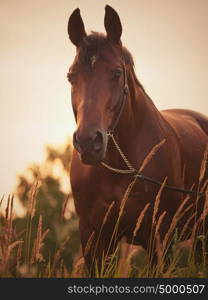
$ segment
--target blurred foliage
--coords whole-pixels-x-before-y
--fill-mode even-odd
[[[37,193],[35,199],[35,213],[32,219],[31,234],[31,240],[35,239],[40,214],[43,220],[43,231],[49,229],[49,231],[45,238],[45,240],[42,252],[44,258],[47,262],[54,263],[51,261],[58,248],[62,248],[62,253],[60,258],[69,271],[72,269],[73,260],[79,249],[80,242],[79,241],[78,224],[76,215],[73,208],[73,199],[70,191],[69,176],[69,169],[72,151],[70,141],[68,141],[65,145],[59,148],[52,146],[46,146],[46,159],[39,165],[35,164],[28,167],[26,171],[18,177],[18,184],[16,188],[16,193],[21,203],[28,212],[30,201],[29,201],[32,188],[35,182],[38,182]],[[26,232],[28,216],[26,215],[22,218],[16,218],[14,222],[17,232]],[[62,246],[64,243],[64,249]]]

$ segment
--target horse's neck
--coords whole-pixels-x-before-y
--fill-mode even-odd
[[[162,133],[163,124],[163,120],[160,113],[147,95],[139,84],[135,82],[133,78],[130,78],[128,82],[129,88],[129,93],[125,107],[122,114],[115,131],[115,137],[119,145],[128,159],[133,161],[131,162],[139,163],[139,155],[142,157],[157,144],[162,140],[163,132]],[[108,156],[109,160],[113,160],[118,162],[122,162],[119,154],[116,150],[111,147],[111,157]]]
[[[163,119],[160,113],[152,101],[146,93],[143,88],[138,82],[133,74],[128,77],[129,94],[128,95],[126,106],[121,117],[121,119],[118,125],[117,131],[119,136],[125,131],[128,131],[128,135],[138,136],[142,131],[147,129],[146,127],[150,128],[152,126],[155,130],[151,132],[152,136],[158,135],[158,131],[161,126]],[[146,132],[147,135],[150,132]]]

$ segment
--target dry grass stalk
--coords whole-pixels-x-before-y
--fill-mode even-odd
[[[61,278],[69,278],[69,272],[65,264],[63,259],[62,259],[60,264],[61,274]]]
[[[8,246],[6,254],[3,260],[4,270],[5,271],[7,265],[9,261],[9,260],[12,250],[20,244],[21,244],[24,242],[21,240],[17,241],[16,241],[11,244]]]
[[[143,162],[139,170],[139,172],[142,172],[146,166],[152,158],[162,146],[166,141],[166,139],[163,139],[159,144],[155,145],[151,151],[146,157]]]
[[[206,199],[204,206],[204,208],[199,219],[200,221],[204,221],[205,219],[208,215],[208,202]]]
[[[52,268],[53,272],[55,272],[59,261],[60,261],[61,257],[61,254],[65,248],[66,245],[69,240],[69,237],[67,237],[61,244],[59,248],[54,255],[54,258]]]
[[[133,181],[128,185],[127,190],[126,190],[123,198],[121,202],[120,210],[119,211],[119,216],[118,218],[119,220],[122,215],[124,211],[124,209],[126,202],[128,199],[131,191],[134,185],[137,180],[137,177],[134,177]]]
[[[63,278],[69,278],[69,272],[66,266],[64,264],[63,266]]]
[[[0,203],[0,208],[2,204],[4,199],[4,194],[1,198]]]
[[[113,201],[108,208],[103,220],[102,226],[106,224],[107,220],[108,217],[111,210],[115,203],[115,201]]]
[[[62,258],[60,262],[59,268],[57,268],[56,273],[56,278],[68,278],[69,276],[68,271],[64,263],[64,261]]]
[[[44,261],[44,259],[41,253],[41,249],[43,245],[43,242],[46,236],[49,231],[49,229],[47,229],[42,235],[42,217],[40,214],[39,220],[37,232],[37,235],[36,240],[35,240],[33,249],[31,259],[31,264],[35,262],[40,262]]]
[[[9,194],[7,201],[7,205],[5,211],[5,220],[8,220],[9,219],[10,205],[10,196]]]
[[[199,182],[201,183],[203,179],[207,168],[208,158],[208,145],[207,143],[203,158],[201,165],[200,173]]]
[[[133,187],[137,180],[137,177],[135,176],[131,183],[128,185],[127,190],[126,190],[123,198],[121,202],[121,206],[120,207],[118,221],[122,215],[123,214],[125,205],[129,197],[131,191]],[[143,162],[142,165],[139,170],[138,173],[142,172],[145,167],[165,142],[167,140],[163,139],[159,144],[155,145],[151,151],[146,157]]]
[[[195,219],[196,212],[194,213],[189,217],[184,226],[182,231],[181,232],[179,237],[179,241],[185,239],[183,238],[187,238],[183,235],[185,235],[188,229],[188,227],[190,223],[193,219],[194,217]]]
[[[165,210],[160,216],[158,219],[155,230],[155,234],[157,234],[159,231],[160,225],[161,225],[164,218],[167,213]]]
[[[41,240],[42,238],[42,242],[43,241],[50,230],[51,229],[46,229],[42,236]]]
[[[176,211],[176,212],[173,218],[169,228],[164,238],[163,244],[163,248],[164,250],[167,246],[167,242],[168,244],[169,239],[175,228],[178,223],[178,222],[182,217],[193,205],[191,205],[186,209],[183,212],[183,209],[186,204],[190,198],[189,194],[182,202]]]
[[[90,236],[86,244],[86,246],[84,250],[84,256],[85,258],[88,254],[92,246],[95,235],[95,232],[93,231]]]
[[[201,192],[205,192],[208,186],[208,178],[204,183],[202,187],[201,188]]]
[[[193,250],[194,248],[194,246],[195,240],[197,236],[197,230],[198,232],[200,222],[198,221],[200,221],[198,218],[197,222],[195,219],[194,225],[192,229],[191,238],[190,239],[192,242]]]
[[[59,268],[58,266],[56,270],[56,276],[55,274],[56,278],[61,278],[62,276],[63,262],[63,260],[60,260]]]
[[[208,188],[207,186],[205,193],[205,199],[203,211],[204,213],[204,219],[206,217],[208,206]]]
[[[73,269],[71,275],[71,277],[76,278],[81,278],[86,277],[85,274],[85,262],[84,257],[80,257],[77,261],[77,262],[73,264]]]
[[[37,234],[37,238],[38,246],[40,244],[42,235],[42,215],[40,215],[39,218],[38,227]]]
[[[193,241],[194,241],[197,234],[197,229],[198,231],[199,227],[203,222],[207,216],[208,214],[208,188],[205,193],[205,200],[203,209],[201,214],[198,219],[199,220],[195,220],[194,226],[192,230],[191,239]],[[196,214],[194,215],[197,215],[197,211]]]
[[[184,201],[186,200],[186,201],[183,205],[183,201],[182,204],[179,207],[175,214],[173,218],[170,226],[165,236],[163,244],[163,246],[164,250],[167,246],[168,242],[178,223],[178,222],[185,214],[187,212],[193,207],[193,204],[190,204],[186,209],[182,211],[182,210],[184,206],[187,202],[189,200],[190,196],[187,196],[185,200]]]
[[[21,263],[22,253],[23,243],[20,243],[18,247],[17,253],[17,257],[16,261],[17,269],[19,267]]]
[[[13,194],[11,197],[9,194],[7,201],[7,205],[5,211],[5,218],[3,219],[3,223],[2,230],[3,234],[1,236],[1,246],[3,253],[5,249],[6,252],[7,250],[7,248],[10,244],[15,235],[15,233],[13,227],[13,202],[14,198]]]
[[[135,238],[138,231],[140,227],[143,220],[145,214],[150,205],[150,203],[147,203],[139,215],[137,221],[133,234],[133,238]]]
[[[64,219],[65,214],[67,206],[68,203],[70,198],[70,194],[68,194],[63,203],[61,215],[61,218]]]
[[[35,212],[35,207],[37,198],[36,195],[37,197],[38,187],[39,182],[38,179],[32,187],[30,193],[28,208],[28,213],[32,220],[33,216],[34,218]]]
[[[57,249],[59,250],[55,252],[57,253],[55,253],[53,263],[52,270],[55,271],[57,265],[59,260],[60,260],[61,256],[61,249]]]
[[[203,210],[199,219],[200,219],[200,221],[206,220],[204,219],[207,217],[208,213],[208,195],[206,192],[206,197]]]
[[[38,224],[37,235],[34,245],[33,251],[31,259],[31,263],[34,263],[36,261],[42,261],[42,256],[41,258],[40,250],[42,245],[41,241],[42,233],[42,216],[40,215]]]
[[[163,190],[165,186],[167,181],[167,177],[166,177],[163,182],[157,194],[155,201],[153,212],[153,219],[152,217],[153,226],[155,225],[156,221],[156,217],[159,207],[161,196]]]
[[[192,208],[193,208],[193,204],[190,204],[190,205],[186,207],[186,208],[182,213],[179,219],[182,219],[180,218],[184,216],[183,215],[187,212]]]
[[[14,196],[13,194],[11,198],[10,209],[10,217],[12,220],[13,214],[13,208],[14,200]]]
[[[157,233],[156,231],[155,236],[155,241],[156,239],[155,247],[157,256],[158,264],[158,269],[160,269],[160,268],[163,264],[163,260],[164,256],[163,253],[164,255],[163,247],[161,241],[161,239],[158,231]]]
[[[13,231],[13,223],[12,225],[13,219],[13,209],[14,195],[12,195],[10,203],[9,211],[8,222],[8,243],[10,243],[12,237]]]

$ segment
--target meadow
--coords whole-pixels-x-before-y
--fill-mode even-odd
[[[76,214],[74,215],[76,226],[75,234],[77,239],[74,240],[72,230],[68,228],[64,237],[58,244],[56,241],[56,247],[51,252],[51,241],[47,238],[54,229],[45,226],[45,220],[38,210],[38,192],[41,187],[41,182],[36,181],[31,188],[26,199],[27,207],[24,226],[23,230],[18,231],[14,216],[13,208],[15,199],[10,195],[6,200],[3,196],[0,202],[0,207],[4,201],[8,201],[5,210],[0,220],[0,277],[11,277],[22,278],[26,277],[39,278],[65,278],[90,277],[86,269],[79,241],[79,237]],[[162,185],[155,200],[152,225],[155,233],[151,235],[150,240],[149,248],[146,252],[142,247],[127,244],[123,239],[111,257],[107,259],[103,256],[103,267],[99,273],[96,268],[95,273],[95,277],[135,277],[139,278],[146,277],[164,278],[197,277],[208,277],[207,251],[206,247],[207,243],[207,233],[204,226],[208,211],[208,194],[206,189],[206,199],[203,212],[193,225],[191,236],[190,240],[184,240],[184,234],[189,223],[194,218],[194,214],[190,216],[182,232],[177,233],[177,224],[183,216],[186,210],[184,208],[189,196],[187,196],[177,210],[170,226],[162,242],[158,233],[159,229],[162,224],[165,212],[156,219],[157,212],[163,187]],[[59,221],[67,224],[68,220],[64,220],[69,196],[62,201],[61,209],[59,209]],[[134,232],[134,236],[139,229],[142,223],[147,207],[146,205],[139,217]],[[158,263],[155,265],[150,263],[154,243],[155,244],[158,258]],[[207,158],[202,164],[200,179],[202,179],[205,173]],[[68,249],[74,250],[70,253],[71,260],[71,264],[67,263],[70,255],[64,252]],[[86,247],[87,248],[91,247],[90,240]],[[199,234],[200,225],[204,228]],[[108,217],[109,210],[106,214],[105,219]],[[172,239],[169,238],[173,232]],[[77,244],[75,249],[73,243]],[[106,220],[102,220],[104,225]]]
[[[27,277],[38,278],[65,278],[90,277],[85,264],[79,238],[78,219],[73,206],[73,198],[71,192],[62,188],[64,176],[68,178],[72,150],[71,141],[67,141],[62,147],[46,146],[46,160],[40,165],[30,165],[24,174],[19,174],[19,180],[16,190],[15,195],[3,196],[0,201],[0,277],[23,278]],[[208,278],[208,272],[207,233],[205,224],[208,213],[208,189],[207,182],[204,178],[206,172],[208,157],[208,147],[202,161],[198,186],[200,192],[205,192],[204,209],[196,219],[196,211],[192,210],[194,212],[189,217],[181,232],[176,228],[191,204],[187,205],[190,195],[185,195],[184,200],[178,208],[162,241],[158,232],[163,223],[166,213],[158,214],[161,196],[165,183],[161,186],[155,199],[152,218],[152,232],[150,236],[148,250],[146,251],[140,246],[130,245],[123,239],[110,257],[103,257],[101,270],[99,272],[95,264],[94,277],[153,277],[160,278],[201,277]],[[25,210],[25,215],[18,218],[14,209],[14,201],[20,200]],[[139,216],[133,234],[134,238],[141,225],[149,205],[147,204]],[[125,210],[125,204],[133,186],[132,182],[127,189],[122,201],[119,217]],[[112,202],[104,217],[100,234],[102,234],[102,226],[104,226],[114,202]],[[83,254],[86,255],[92,246],[92,237],[90,237]],[[152,264],[154,245],[156,249],[158,260],[157,264]],[[153,151],[143,164],[143,166],[148,163],[154,153],[154,148]],[[192,231],[190,238],[186,240],[187,228]],[[116,237],[116,227],[112,239]],[[190,222],[194,220],[193,225],[190,229]],[[118,218],[116,226],[120,223]],[[196,198],[196,208],[198,200]]]

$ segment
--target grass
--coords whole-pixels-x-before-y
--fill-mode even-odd
[[[187,241],[182,241],[183,232],[179,234],[177,231],[177,223],[184,214],[183,208],[186,199],[179,207],[167,232],[162,242],[160,239],[159,230],[167,212],[163,212],[160,216],[156,218],[156,207],[154,207],[154,218],[152,234],[148,250],[146,252],[141,246],[128,245],[123,239],[110,258],[103,257],[102,266],[100,272],[96,267],[95,274],[96,277],[208,277],[208,270],[206,246],[207,240],[207,235],[198,232],[197,226],[194,226],[192,237]],[[42,230],[44,221],[40,214],[35,238],[31,238],[31,229],[33,225],[33,219],[35,212],[35,187],[32,188],[30,199],[31,206],[29,206],[27,214],[27,226],[25,232],[16,232],[13,223],[13,207],[14,197],[8,197],[6,210],[2,221],[0,235],[0,277],[32,277],[41,278],[60,277],[64,278],[75,277],[88,277],[83,257],[80,255],[74,257],[73,270],[69,271],[62,256],[62,253],[66,243],[66,240],[55,253],[51,258],[50,254],[43,256],[42,251],[45,245],[45,239],[50,229]],[[135,237],[142,223],[144,217],[149,205],[147,204],[142,211],[138,218],[133,235]],[[155,244],[159,262],[155,265],[151,265],[152,255],[152,249]],[[94,233],[92,233],[86,246],[84,256],[89,251],[93,244]],[[113,204],[112,204],[105,215],[104,222],[105,223]],[[199,250],[195,244],[199,243],[201,247]],[[171,232],[175,233],[170,241]],[[159,205],[158,201],[155,201],[155,206]],[[205,213],[200,218],[203,224],[203,217]]]
[[[97,266],[95,255],[94,257],[95,268],[94,273],[96,277],[160,277],[167,278],[174,277],[178,278],[183,277],[208,277],[207,231],[205,222],[207,222],[208,210],[208,193],[207,182],[202,184],[207,166],[208,148],[207,149],[201,167],[199,182],[199,190],[205,192],[206,197],[201,214],[197,216],[198,202],[197,198],[195,204],[189,204],[189,196],[186,196],[182,203],[178,207],[167,231],[161,240],[160,230],[167,215],[166,211],[160,212],[159,208],[161,197],[167,179],[165,179],[157,194],[154,204],[152,215],[152,224],[148,248],[146,252],[142,247],[133,245],[133,242],[141,226],[150,204],[146,204],[141,212],[138,216],[133,233],[132,245],[127,244],[124,239],[118,245],[111,256],[106,255],[102,257],[102,265],[100,269]],[[88,273],[85,267],[84,259],[81,254],[74,253],[73,269],[68,271],[66,262],[62,254],[68,240],[64,241],[51,257],[51,253],[43,254],[43,250],[46,242],[46,237],[50,230],[50,228],[43,230],[44,220],[40,214],[38,224],[35,225],[33,221],[36,211],[36,199],[38,186],[38,182],[32,187],[28,201],[27,220],[25,231],[17,233],[14,224],[14,214],[13,210],[14,196],[8,196],[5,213],[1,219],[0,228],[0,277],[21,277],[50,278],[89,277]],[[116,202],[112,202],[105,214],[97,241],[95,239],[94,231],[90,236],[84,251],[84,257],[94,248],[95,252],[102,234],[102,230],[115,203]],[[131,181],[122,200],[118,219],[110,243],[114,243],[118,233],[118,228],[120,220],[125,209],[125,205],[135,181]],[[182,231],[178,232],[178,226],[185,214],[192,209],[193,212],[187,219]],[[194,220],[190,239],[186,240],[187,229]],[[63,204],[63,209],[60,217],[63,217],[68,198]],[[157,263],[153,263],[154,255],[154,248],[157,256]],[[152,155],[151,153],[141,168],[147,164]],[[36,235],[31,235],[31,230],[36,231]],[[2,205],[3,197],[0,201],[0,206]],[[156,148],[152,150],[155,154]]]

